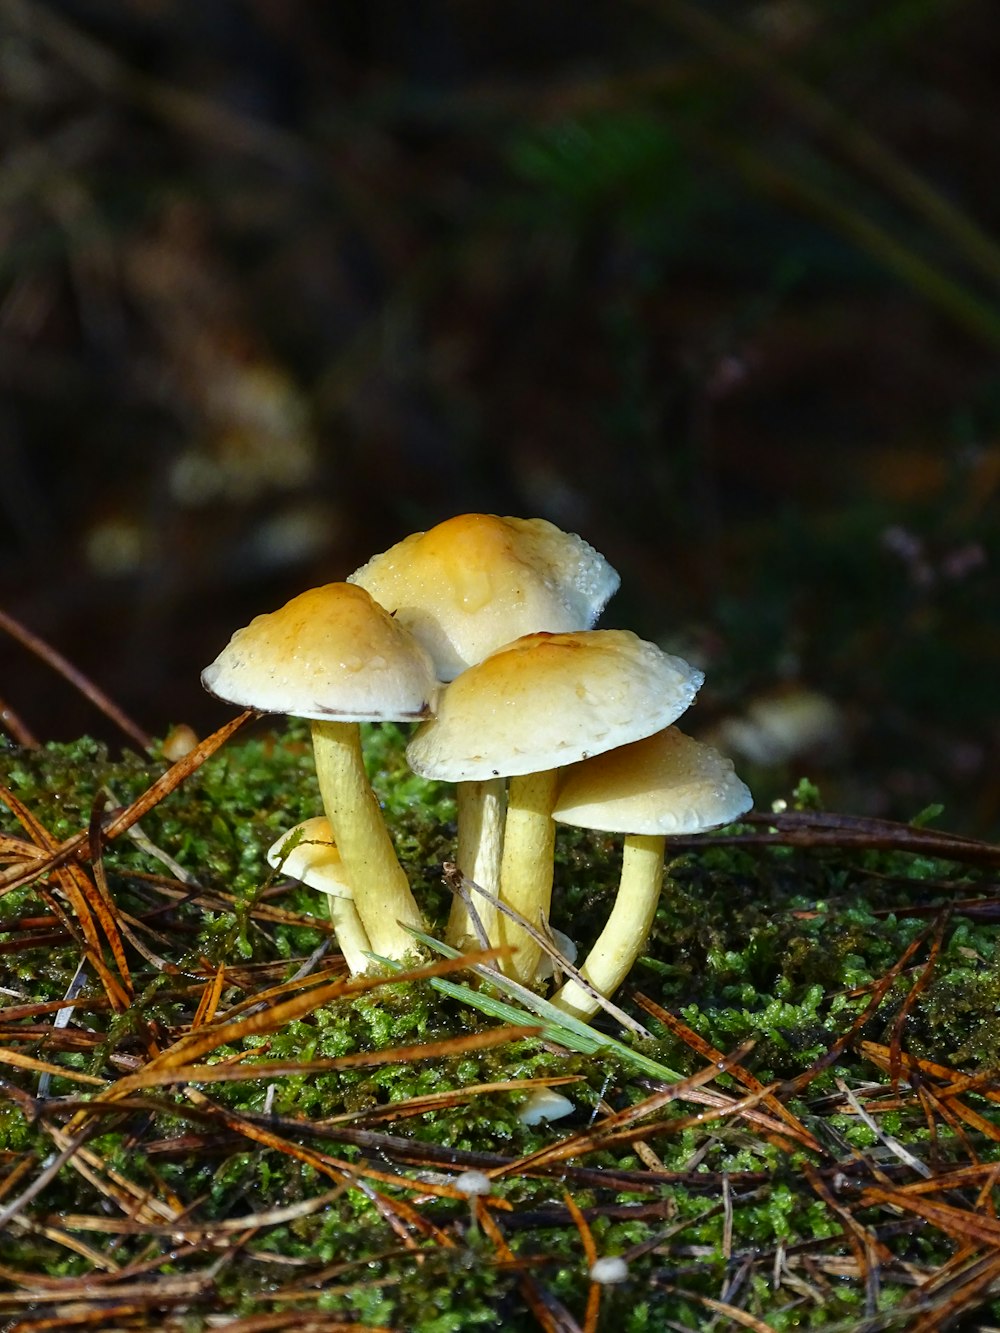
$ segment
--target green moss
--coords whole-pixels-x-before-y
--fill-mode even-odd
[[[673,859],[651,941],[620,998],[640,989],[722,1052],[745,1047],[743,1061],[761,1081],[780,1084],[809,1070],[862,1014],[875,986],[912,943],[916,952],[875,1013],[831,1065],[785,1102],[826,1149],[820,1158],[741,1120],[695,1119],[691,1102],[671,1102],[658,1112],[646,1139],[672,1180],[644,1190],[645,1161],[630,1142],[588,1150],[535,1176],[516,1170],[496,1183],[495,1221],[538,1288],[581,1320],[589,1289],[582,1239],[564,1207],[565,1188],[586,1209],[598,1252],[627,1257],[629,1282],[602,1295],[602,1322],[630,1333],[659,1332],[667,1319],[696,1328],[740,1264],[748,1268],[739,1299],[747,1311],[776,1329],[850,1327],[866,1309],[861,1283],[826,1279],[822,1306],[772,1282],[776,1252],[847,1255],[840,1218],[809,1186],[802,1167],[842,1161],[841,1202],[856,1207],[858,1155],[901,1177],[883,1138],[847,1108],[840,1088],[892,1090],[859,1041],[889,1044],[901,1022],[907,1054],[970,1072],[1000,1065],[1000,982],[994,925],[957,916],[942,923],[938,958],[928,978],[934,901],[974,894],[976,875],[899,853],[713,847]],[[588,1126],[605,1105],[619,1111],[646,1099],[657,1086],[619,1057],[571,1054],[532,1038],[477,1052],[270,1078],[254,1076],[262,1060],[310,1061],[464,1036],[494,1021],[423,982],[402,981],[220,1048],[204,1058],[241,1060],[245,1078],[204,1086],[196,1103],[177,1085],[147,1091],[143,1108],[104,1121],[89,1147],[110,1171],[157,1197],[174,1197],[200,1225],[302,1205],[302,1213],[265,1227],[235,1254],[185,1316],[185,1327],[281,1310],[280,1289],[289,1272],[310,1287],[313,1307],[370,1326],[449,1330],[538,1327],[519,1285],[521,1269],[503,1263],[464,1202],[422,1194],[414,1169],[398,1159],[398,1139],[407,1140],[432,1180],[448,1180],[466,1160],[518,1159]],[[111,1015],[97,980],[89,974],[67,1030],[80,1045],[64,1049],[59,1035],[25,1020],[3,1043],[31,1056],[113,1081],[185,1030],[218,962],[228,965],[221,1010],[291,976],[328,937],[323,904],[300,885],[285,886],[266,869],[264,851],[286,830],[319,810],[307,730],[297,725],[230,744],[142,820],[144,835],[198,884],[184,893],[158,856],[122,837],[104,852],[109,889],[146,951],[128,950],[137,1000],[124,1015]],[[108,786],[119,803],[131,800],[164,770],[159,761],[131,755],[116,758],[87,740],[34,753],[0,752],[0,777],[57,838],[87,826],[97,793]],[[386,726],[367,737],[368,766],[404,862],[434,929],[441,930],[449,905],[439,866],[454,853],[454,803],[449,788],[417,779],[404,766],[402,729]],[[64,996],[80,960],[71,938],[36,943],[21,919],[49,914],[37,884],[4,897],[0,912],[7,1006]],[[555,919],[585,946],[602,924],[619,873],[619,840],[570,830],[560,832]],[[902,1097],[877,1114],[879,1128],[936,1166],[998,1156],[989,1135],[939,1124],[933,1138],[918,1102]],[[578,1108],[572,1121],[527,1128],[517,1116],[526,1093],[500,1089],[408,1116],[408,1101],[496,1082],[562,1075],[581,1079],[565,1089]],[[38,1075],[13,1066],[2,1071],[23,1101],[0,1099],[0,1152],[7,1167],[47,1160],[53,1141],[22,1099],[39,1093]],[[204,1254],[163,1237],[85,1235],[122,1265],[135,1261],[190,1276],[208,1269]],[[66,1169],[30,1204],[43,1216],[108,1212],[107,1179]],[[90,1262],[40,1234],[14,1235],[5,1262],[26,1272],[86,1275]],[[293,1145],[412,1182],[410,1189],[382,1181],[348,1189],[317,1212],[309,1202],[334,1186],[330,1175],[286,1151]],[[704,1062],[670,1031],[636,1010],[653,1034],[636,1046],[661,1064],[694,1073]],[[932,1267],[953,1252],[942,1233],[915,1225],[912,1234],[886,1233],[901,1260]],[[886,1316],[909,1289],[890,1267],[883,1274],[878,1311]],[[392,1211],[395,1200],[447,1235],[448,1247]],[[257,1137],[233,1134],[221,1112],[251,1118]],[[996,1105],[972,1094],[969,1103],[986,1122],[1000,1121]],[[55,1076],[48,1097],[80,1096],[81,1087]],[[315,916],[315,925],[274,919],[264,908]],[[815,805],[819,793],[800,782],[792,801]],[[738,1080],[719,1073],[715,1085],[742,1096]],[[885,1218],[870,1208],[860,1224],[877,1228]],[[9,813],[1,827],[24,836]],[[54,1102],[45,1114],[66,1121]]]

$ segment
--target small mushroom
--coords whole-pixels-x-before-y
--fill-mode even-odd
[[[534,1090],[525,1101],[518,1112],[518,1120],[523,1124],[530,1127],[564,1118],[576,1110],[575,1104],[567,1097],[551,1088],[544,1087]]]
[[[689,706],[703,679],[701,672],[626,630],[593,630],[570,633],[525,635],[458,676],[442,693],[436,715],[417,729],[406,751],[411,768],[423,776],[459,782],[506,776],[510,779],[500,881],[500,899],[536,928],[548,918],[552,882],[555,828],[551,817],[561,766],[624,744],[667,726]],[[541,947],[522,927],[502,914],[486,926],[490,941],[518,950],[508,969],[518,980],[532,982],[536,977]]]
[[[359,722],[417,720],[428,715],[438,687],[429,657],[417,641],[361,588],[347,583],[332,583],[300,594],[276,611],[259,616],[235,635],[201,677],[209,692],[231,703],[271,712],[283,712],[310,720],[315,762],[323,805],[354,892],[355,903],[375,953],[397,960],[415,947],[407,926],[420,926],[421,915],[398,860],[364,767]]]
[[[460,1173],[452,1182],[453,1188],[470,1199],[485,1197],[491,1193],[492,1187],[492,1181],[486,1173],[475,1169],[470,1169]]]
[[[618,1285],[627,1281],[629,1273],[628,1262],[621,1256],[610,1255],[597,1258],[590,1267],[588,1274],[590,1281],[600,1286]]]
[[[365,589],[417,637],[431,655],[440,681],[450,681],[497,649],[526,634],[538,631],[569,631],[589,629],[619,585],[620,578],[604,557],[578,535],[566,532],[546,520],[468,513],[451,518],[426,531],[415,533],[370,560],[348,578]],[[464,875],[495,897],[499,889],[505,798],[505,781],[489,774],[482,779],[460,782],[457,792],[458,834],[456,860]],[[472,934],[465,903],[456,898],[447,931],[448,942],[461,947]],[[491,917],[490,908],[475,904],[481,919]]]
[[[352,889],[326,817],[319,816],[307,820],[288,831],[271,846],[266,855],[268,865],[328,896],[330,916],[338,944],[353,976],[365,972],[370,964],[371,943],[354,903]]]
[[[574,965],[577,958],[578,950],[575,941],[562,931],[549,925],[547,931],[548,940],[558,957],[544,952],[536,969],[535,980],[540,981],[547,980],[555,975],[559,966],[563,963]]]
[[[625,834],[619,889],[609,919],[579,971],[600,995],[610,996],[624,980],[645,943],[654,919],[664,875],[664,852],[668,836],[701,832],[735,820],[752,806],[751,792],[735,773],[731,761],[710,746],[692,739],[672,726],[656,734],[578,763],[565,771],[552,817],[562,823]],[[577,1017],[585,1018],[596,1012],[600,1003],[573,979],[557,990],[552,1003]]]

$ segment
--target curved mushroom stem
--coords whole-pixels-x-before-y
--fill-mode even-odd
[[[347,963],[352,977],[365,973],[372,963],[369,954],[374,950],[352,898],[329,894],[329,913],[338,946]]]
[[[560,769],[551,769],[510,778],[500,881],[500,899],[533,926],[539,929],[549,914],[552,888],[555,829],[552,814]],[[496,943],[516,948],[517,952],[503,967],[508,975],[527,984],[534,982],[542,950],[523,928],[503,913],[498,913],[496,923]]]
[[[495,898],[499,893],[504,817],[506,806],[506,785],[503,778],[458,783],[456,796],[458,821],[457,844],[457,864],[463,875]],[[453,903],[447,928],[446,941],[457,949],[478,943],[468,910],[461,898],[456,897]],[[472,905],[489,940],[495,937],[497,909],[489,899],[473,892]]]
[[[608,921],[580,969],[581,974],[601,995],[610,996],[625,978],[645,944],[653,924],[663,882],[665,837],[661,835],[632,835],[625,837],[619,889]],[[576,1017],[586,1019],[598,1011],[600,1003],[575,981],[569,980],[552,997],[552,1004]]]
[[[348,878],[354,892],[354,904],[374,952],[390,959],[400,959],[413,952],[417,945],[404,926],[422,927],[421,915],[398,860],[364,767],[360,739],[360,726],[355,722],[312,720],[311,728],[315,762],[323,805]]]

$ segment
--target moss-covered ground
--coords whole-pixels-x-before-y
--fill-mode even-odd
[[[348,980],[317,895],[268,871],[263,853],[280,834],[320,809],[306,730],[294,725],[281,732],[238,733],[113,838],[99,832],[169,767],[147,756],[112,757],[93,741],[0,753],[4,895],[0,901],[0,1322],[3,1328],[231,1329],[560,1330],[983,1328],[1000,1322],[1000,1224],[995,1215],[1000,1169],[1000,970],[993,851],[967,841],[952,859],[899,837],[769,841],[764,823],[675,849],[653,937],[619,1000],[635,1026],[601,1015],[586,1040],[552,1026],[469,971],[423,951],[410,974]],[[455,846],[453,793],[408,773],[399,731],[388,726],[367,736],[369,768],[430,927],[440,934],[450,901],[441,873]],[[585,946],[601,925],[617,877],[619,846],[615,838],[560,830],[554,922]],[[518,1115],[535,1086],[553,1082],[576,1106],[569,1118],[529,1128]],[[805,831],[820,794],[803,782],[787,799]],[[490,1194],[469,1199],[459,1176],[472,1168],[490,1176]],[[622,1257],[615,1283],[590,1280],[595,1258]],[[51,851],[83,830],[91,834],[58,860]],[[505,1019],[487,1010],[491,994],[516,1007]]]

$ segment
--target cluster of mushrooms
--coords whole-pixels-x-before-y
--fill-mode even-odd
[[[750,809],[752,797],[727,758],[671,725],[692,702],[704,676],[699,670],[629,631],[592,628],[621,579],[590,544],[546,521],[467,513],[406,538],[340,582],[311,589],[238,631],[201,678],[208,691],[232,704],[309,719],[324,815],[289,832],[270,850],[269,862],[327,894],[339,945],[353,973],[365,972],[375,959],[398,960],[415,951],[412,930],[424,924],[363,766],[360,723],[389,721],[418,722],[405,753],[412,770],[425,777],[455,783],[458,817],[456,862],[466,881],[484,892],[456,897],[445,935],[451,946],[509,946],[503,969],[524,984],[537,985],[551,966],[542,941],[548,936],[557,822],[625,834],[620,886],[607,923],[578,971],[552,998],[562,1010],[587,1018],[623,981],[647,939],[661,891],[665,838],[724,825]]]

